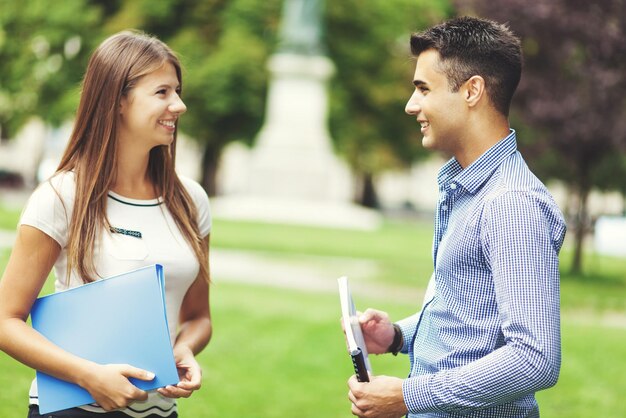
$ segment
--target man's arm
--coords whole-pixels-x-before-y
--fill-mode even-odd
[[[403,380],[398,378],[386,376],[370,376],[370,382],[359,383],[355,376],[352,376],[348,382],[349,388],[349,398],[352,403],[352,413],[360,417],[401,417],[407,413],[402,387]],[[369,354],[378,354],[387,353],[394,350],[406,353],[413,334],[419,317],[419,313],[400,321],[404,325],[397,327],[392,324],[387,313],[369,308],[359,318]],[[397,335],[398,329],[401,334]]]
[[[411,412],[426,412],[433,411],[462,412],[509,402],[526,394],[550,387],[556,383],[560,367],[560,332],[558,251],[562,237],[553,236],[563,232],[561,225],[551,226],[559,223],[558,216],[551,217],[549,211],[531,196],[510,192],[502,195],[485,208],[482,236],[483,250],[492,273],[495,293],[504,342],[503,346],[481,358],[464,366],[431,374],[406,379],[403,384],[405,400]]]
[[[404,401],[402,390],[402,379],[386,376],[370,376],[370,382],[360,383],[354,375],[347,381],[350,389],[349,398],[352,403],[352,413],[360,417],[377,417],[394,418],[404,416],[408,411]]]

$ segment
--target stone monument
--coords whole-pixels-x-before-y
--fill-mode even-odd
[[[348,168],[334,153],[328,127],[328,105],[327,84],[335,69],[333,63],[325,54],[322,19],[323,5],[322,0],[284,0],[277,52],[267,62],[270,76],[265,120],[245,165],[247,172],[247,182],[238,196],[220,198],[214,206],[220,216],[263,218],[272,221],[351,227],[370,229],[379,225],[379,214],[351,204],[353,181]],[[240,163],[237,176],[243,176]]]

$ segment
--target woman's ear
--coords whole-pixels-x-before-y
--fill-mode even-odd
[[[127,99],[126,96],[122,96],[119,103],[119,115],[122,116],[123,116],[124,113],[126,108],[126,103]]]
[[[475,75],[469,78],[464,84],[464,97],[467,103],[471,108],[477,105],[483,97],[485,93],[485,82],[482,76]]]

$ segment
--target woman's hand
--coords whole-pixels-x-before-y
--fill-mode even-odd
[[[107,411],[123,408],[138,400],[147,400],[148,393],[138,388],[129,381],[130,377],[147,381],[154,379],[155,375],[151,372],[125,364],[109,364],[107,365],[95,365],[94,368],[85,379],[85,383],[81,384],[92,396],[98,405]]]
[[[201,387],[202,371],[192,351],[185,347],[175,347],[174,352],[175,359],[180,381],[177,385],[169,385],[163,388],[159,388],[158,392],[162,395],[169,398],[188,398],[193,392]]]

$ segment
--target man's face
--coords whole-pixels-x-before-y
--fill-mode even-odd
[[[456,92],[451,91],[446,75],[440,70],[440,55],[435,49],[427,49],[418,56],[413,81],[415,89],[405,108],[406,113],[415,117],[417,121],[421,126],[421,132],[423,136],[422,144],[426,149],[438,150],[450,155],[455,155],[466,124],[466,105],[463,99],[463,88]]]

